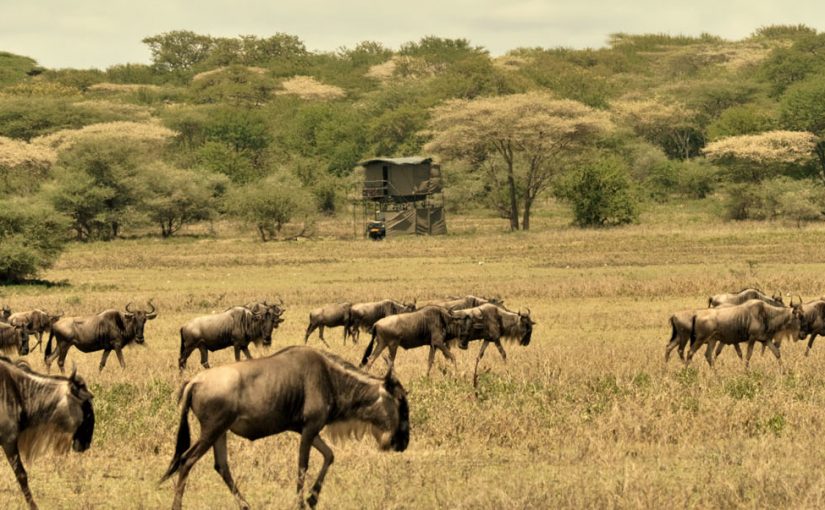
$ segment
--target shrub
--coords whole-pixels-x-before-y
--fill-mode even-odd
[[[624,163],[619,158],[609,158],[594,162],[575,171],[567,177],[566,181],[560,188],[561,197],[572,204],[576,224],[580,226],[613,226],[635,222],[638,218],[638,201]]]
[[[254,225],[262,241],[274,240],[279,236],[284,225],[296,218],[302,218],[305,226],[298,235],[305,235],[312,218],[312,200],[310,195],[302,188],[295,178],[287,173],[283,172],[256,183],[250,184],[237,189],[230,193],[228,201],[228,209],[233,215],[249,224]]]
[[[51,266],[56,260],[64,247],[67,224],[66,218],[58,214],[47,204],[28,198],[0,200],[0,282],[12,282],[35,276],[38,272]]]

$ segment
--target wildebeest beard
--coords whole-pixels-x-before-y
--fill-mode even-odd
[[[95,418],[93,408],[90,400],[86,399],[82,404],[83,419],[80,425],[75,432],[72,438],[72,449],[77,452],[82,452],[88,449],[91,444],[94,430]]]

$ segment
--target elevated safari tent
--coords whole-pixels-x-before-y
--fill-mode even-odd
[[[424,235],[446,234],[446,228],[442,188],[441,167],[430,158],[418,157],[403,157],[401,158],[374,158],[357,163],[363,170],[364,179],[359,200],[363,206],[365,226],[369,219],[384,221],[387,235],[415,234]]]

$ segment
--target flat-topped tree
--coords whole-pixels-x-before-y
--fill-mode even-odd
[[[612,129],[612,125],[606,113],[596,110],[576,101],[558,99],[546,93],[529,92],[505,96],[450,101],[434,109],[426,134],[432,139],[425,147],[425,151],[439,154],[443,160],[465,160],[475,168],[484,172],[491,187],[499,198],[495,205],[509,218],[511,230],[529,229],[531,208],[536,198],[550,187],[552,178],[564,169],[566,159],[584,149],[600,134]],[[519,213],[523,217],[520,226]]]

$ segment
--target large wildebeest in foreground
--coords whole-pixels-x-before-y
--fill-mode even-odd
[[[122,349],[133,341],[140,345],[144,343],[144,329],[146,321],[155,319],[158,315],[155,307],[150,301],[148,311],[131,308],[132,303],[127,304],[124,312],[112,309],[104,311],[96,315],[62,318],[52,325],[45,352],[45,362],[48,368],[56,357],[60,371],[63,372],[66,355],[72,346],[85,353],[103,350],[99,370],[104,368],[109,355],[114,349],[121,368],[125,368]],[[52,351],[52,338],[56,338],[56,349]]]
[[[255,312],[248,308],[239,306],[231,308],[221,313],[197,317],[184,324],[180,329],[181,344],[180,348],[179,367],[181,371],[185,369],[187,359],[195,349],[199,349],[201,356],[201,365],[205,368],[209,368],[208,357],[208,352],[233,347],[236,361],[240,360],[241,351],[249,359],[253,358],[248,349],[249,342],[261,342],[265,345],[270,345],[272,330],[278,323],[280,319],[270,310]]]
[[[35,345],[30,349],[41,346],[43,334],[51,330],[52,325],[64,315],[63,312],[56,314],[51,314],[40,309],[36,309],[23,312],[18,312],[11,314],[7,321],[11,324],[28,324],[29,334],[37,336],[37,341]]]
[[[760,300],[753,299],[739,305],[712,309],[705,313],[694,316],[691,337],[691,348],[687,358],[689,364],[696,350],[704,344],[708,345],[705,356],[710,366],[714,365],[714,347],[717,342],[726,344],[749,343],[745,362],[748,369],[755,341],[763,343],[774,353],[782,369],[781,355],[778,343],[772,340],[789,336],[794,336],[802,339],[806,337],[808,332],[808,324],[802,311],[801,305],[791,303],[791,307],[777,307]]]
[[[351,303],[337,303],[314,309],[309,313],[309,323],[305,335],[305,345],[311,333],[318,328],[320,340],[328,347],[330,346],[323,337],[324,328],[329,328],[343,326],[343,340],[345,345],[348,334],[354,337],[350,331],[351,323]]]
[[[327,471],[333,461],[333,452],[319,434],[326,428],[334,438],[371,433],[382,450],[405,451],[409,441],[409,412],[405,390],[390,371],[384,378],[373,377],[336,356],[304,346],[291,346],[267,357],[217,367],[199,373],[182,387],[180,398],[182,402],[180,422],[174,456],[162,481],[179,472],[172,509],[180,509],[187,477],[193,465],[212,447],[214,456],[214,466],[232,493],[241,508],[250,508],[233,481],[227,461],[227,434],[228,430],[251,441],[286,431],[298,432],[301,436],[298,457],[298,501],[303,507],[303,490],[311,446],[324,456],[324,462],[307,501],[312,508],[316,505]],[[200,423],[200,438],[191,446],[188,416],[190,408]]]
[[[29,333],[26,323],[9,324],[5,323],[0,323],[0,352],[10,353],[15,352],[23,357],[29,353],[29,344],[28,339]]]
[[[441,351],[444,357],[456,364],[455,356],[450,352],[448,341],[461,338],[467,334],[472,322],[470,317],[459,316],[443,307],[435,305],[429,305],[413,312],[386,317],[376,322],[372,330],[372,337],[361,360],[361,366],[369,369],[384,349],[388,349],[390,371],[393,366],[398,347],[406,350],[424,346],[430,346],[427,370],[428,377],[434,360],[436,349]]]
[[[370,331],[375,323],[379,320],[386,317],[397,314],[412,312],[416,310],[416,302],[407,303],[403,303],[393,300],[388,299],[376,302],[358,303],[352,305],[350,311],[351,319],[350,334],[352,335],[353,341],[357,343],[361,330],[366,331]]]
[[[28,485],[28,477],[23,465],[23,460],[29,461],[47,450],[66,452],[70,447],[77,452],[83,452],[90,447],[94,429],[94,413],[92,403],[92,395],[88,390],[84,381],[73,371],[70,377],[50,376],[33,372],[24,361],[13,363],[7,358],[0,356],[0,442],[31,510],[37,508]]]
[[[509,311],[491,303],[487,303],[478,307],[452,312],[457,316],[470,318],[471,325],[467,333],[459,338],[459,348],[467,349],[467,342],[473,340],[483,340],[482,344],[475,362],[473,377],[474,386],[477,385],[477,372],[479,363],[488,345],[492,343],[496,346],[502,358],[506,363],[507,355],[501,343],[502,338],[519,343],[522,346],[526,346],[530,343],[535,322],[531,319],[529,307],[525,313]]]
[[[780,292],[772,296],[768,296],[759,289],[749,288],[742,290],[737,293],[724,293],[708,297],[708,307],[718,307],[722,305],[737,305],[742,304],[749,300],[754,299],[761,300],[774,306],[785,306]]]

